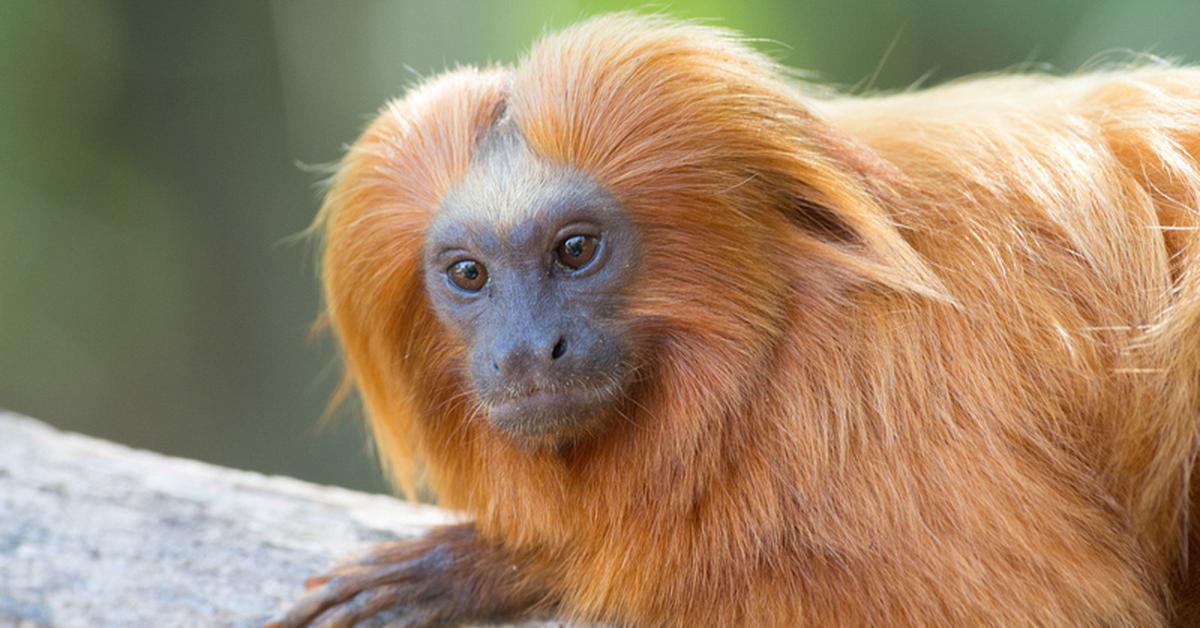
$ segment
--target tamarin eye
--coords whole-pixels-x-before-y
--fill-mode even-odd
[[[449,279],[458,287],[469,292],[477,292],[487,283],[487,272],[485,267],[480,263],[474,260],[466,259],[455,263],[447,271]]]
[[[585,235],[573,235],[561,241],[556,250],[556,255],[558,263],[571,270],[579,269],[589,263],[595,256],[599,242],[598,238]]]

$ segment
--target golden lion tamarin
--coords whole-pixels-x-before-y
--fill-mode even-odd
[[[422,539],[391,544],[320,579],[280,623],[345,625],[396,608],[401,626],[544,614],[629,625],[1154,626],[1193,622],[1200,568],[1196,459],[1200,439],[1200,70],[1157,64],[1058,78],[1015,76],[978,79],[914,93],[864,98],[808,96],[777,67],[724,30],[622,13],[596,18],[544,39],[515,67],[456,70],[427,81],[385,108],[345,156],[319,216],[328,313],[388,470],[411,493],[419,474],[446,506],[468,513],[473,522],[437,529]]]

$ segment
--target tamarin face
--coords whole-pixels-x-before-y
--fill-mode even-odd
[[[493,425],[522,443],[555,444],[599,425],[621,398],[634,363],[628,328],[622,321],[622,298],[638,267],[636,233],[623,208],[594,181],[579,172],[546,161],[531,152],[513,124],[500,121],[481,141],[465,179],[449,193],[431,222],[425,238],[425,286],[436,314],[465,346],[464,378]]]

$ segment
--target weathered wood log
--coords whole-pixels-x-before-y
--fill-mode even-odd
[[[321,572],[338,560],[383,540],[417,535],[433,525],[453,520],[447,512],[394,499],[173,458],[55,429],[30,419],[0,412],[0,625],[39,626],[257,626],[299,595],[304,578]]]

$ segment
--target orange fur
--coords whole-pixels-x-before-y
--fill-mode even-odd
[[[383,111],[346,156],[321,212],[327,308],[384,461],[410,495],[420,468],[444,505],[470,513],[485,539],[537,556],[526,577],[543,579],[566,616],[647,625],[1158,625],[1179,621],[1200,576],[1195,531],[1187,570],[1188,520],[1200,517],[1194,489],[1200,406],[1200,70],[1157,65],[1058,78],[1015,76],[978,79],[914,93],[865,98],[807,96],[771,63],[723,30],[623,14],[594,19],[542,40],[516,68],[453,71],[423,84]],[[475,142],[501,114],[511,117],[535,153],[593,175],[629,211],[644,243],[644,261],[625,312],[641,342],[639,378],[607,429],[560,452],[522,450],[478,418],[458,364],[462,350],[429,310],[420,272],[423,231],[443,196],[466,171]]]

